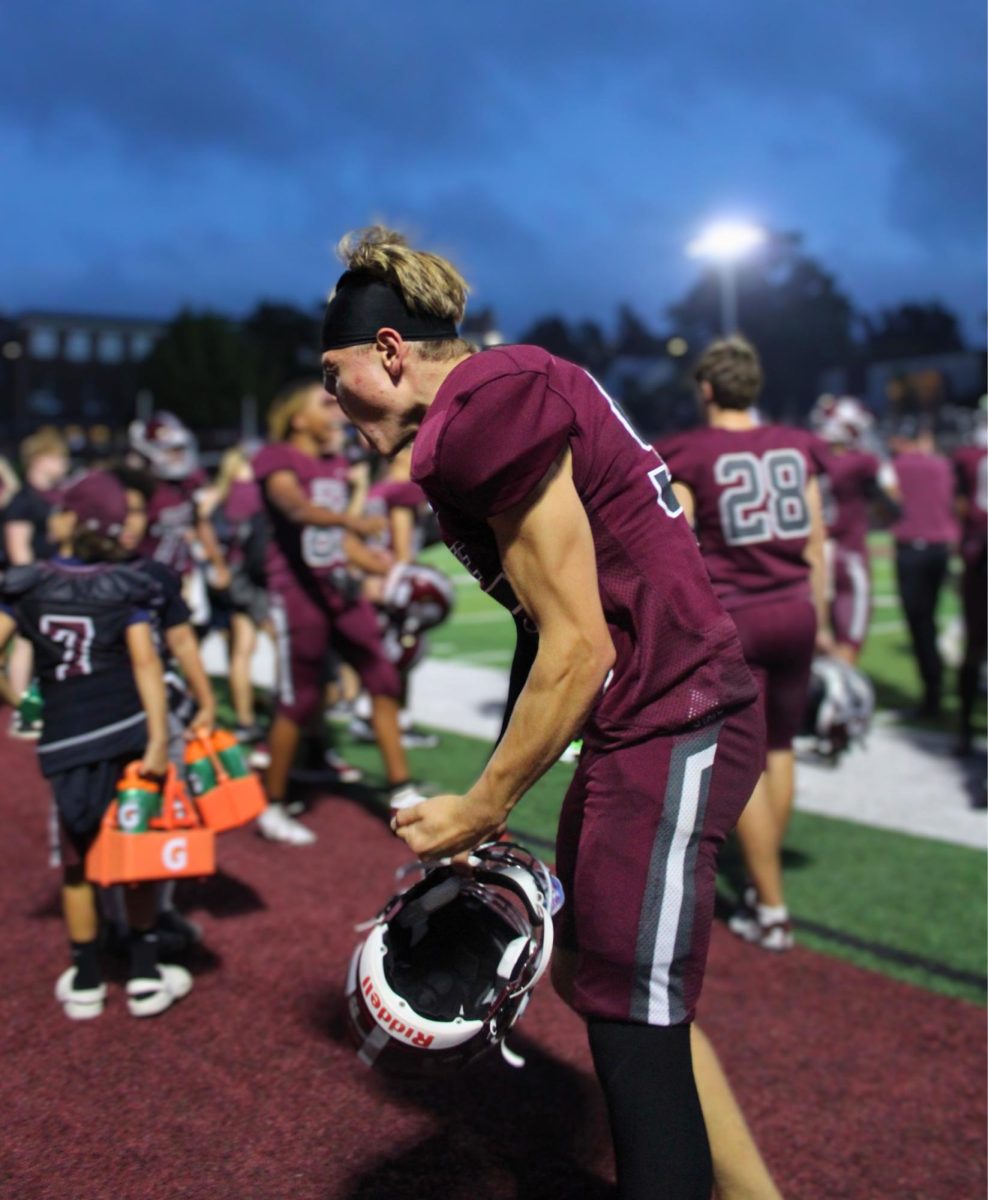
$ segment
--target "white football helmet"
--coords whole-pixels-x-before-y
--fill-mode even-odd
[[[392,569],[385,582],[382,601],[392,625],[400,635],[416,635],[433,628],[448,618],[453,608],[455,595],[451,580],[440,570],[424,564],[399,564]]]
[[[871,415],[858,399],[852,396],[837,396],[826,395],[820,397],[811,414],[811,425],[823,439],[831,443],[854,445],[872,428],[873,420]]]
[[[374,920],[351,958],[345,987],[348,1030],[363,1063],[396,1074],[416,1075],[451,1072],[498,1044],[507,1061],[518,1066],[522,1062],[504,1046],[504,1037],[523,1013],[531,992],[549,964],[553,941],[552,915],[562,904],[562,888],[542,863],[519,845],[499,841],[481,846],[470,855],[467,866],[419,863],[409,868],[423,877],[394,896]]]
[[[178,481],[188,478],[198,467],[198,445],[194,435],[176,415],[162,410],[151,415],[147,421],[138,419],[129,424],[128,439],[131,449],[145,461],[156,478],[168,481]]]
[[[816,754],[835,763],[848,748],[863,742],[870,728],[874,710],[875,699],[873,685],[860,670],[834,657],[820,656],[813,660],[803,734]]]

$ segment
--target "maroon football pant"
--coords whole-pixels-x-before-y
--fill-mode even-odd
[[[764,709],[768,750],[788,750],[801,726],[806,708],[817,625],[815,608],[808,599],[787,599],[750,605],[730,612],[738,631],[745,659],[759,687]]]
[[[303,726],[322,708],[328,656],[331,646],[356,670],[365,689],[373,696],[401,697],[401,682],[397,670],[386,656],[375,611],[367,601],[359,601],[333,614],[319,600],[300,590],[269,593],[270,614],[276,632],[279,684],[278,712]]]
[[[711,725],[687,732],[656,737],[628,746],[598,752],[586,746],[561,811],[555,864],[567,898],[557,922],[560,944],[577,953],[573,1005],[585,1016],[658,1025],[679,1025],[693,1019],[705,969],[715,900],[716,854],[749,799],[764,764],[764,726],[758,702]]]

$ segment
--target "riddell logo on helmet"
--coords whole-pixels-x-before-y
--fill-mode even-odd
[[[374,989],[369,976],[362,979],[361,986],[371,1007],[372,1014],[377,1022],[395,1034],[407,1038],[412,1045],[424,1048],[430,1046],[434,1039],[434,1035],[424,1033],[416,1030],[391,1013],[386,1007],[380,997]]]

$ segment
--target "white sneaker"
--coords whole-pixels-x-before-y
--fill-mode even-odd
[[[282,804],[270,803],[257,819],[256,827],[259,834],[268,840],[298,846],[313,844],[317,839],[315,833],[288,814]]]
[[[271,758],[270,752],[266,743],[262,742],[250,746],[247,754],[248,762],[252,769],[259,771],[265,770],[270,766]]]
[[[77,969],[73,966],[64,971],[56,982],[54,994],[56,999],[61,1003],[66,1016],[74,1020],[85,1020],[95,1018],[102,1013],[107,992],[106,985],[102,983],[95,988],[83,989],[76,989],[73,984]]]
[[[179,965],[158,963],[158,977],[129,979],[126,988],[128,1010],[132,1016],[139,1017],[153,1016],[165,1011],[177,1000],[187,995],[192,990],[193,980],[189,971]]]
[[[729,918],[727,923],[729,930],[737,936],[750,943],[758,943],[761,939],[761,929],[757,916],[753,910],[742,906],[735,911]]]
[[[365,773],[361,769],[346,761],[339,753],[332,749],[326,749],[324,756],[324,761],[338,782],[348,784],[362,782]]]

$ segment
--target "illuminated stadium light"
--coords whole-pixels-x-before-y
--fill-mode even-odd
[[[719,262],[733,262],[743,257],[766,241],[766,233],[762,228],[749,223],[737,221],[721,221],[711,225],[696,239],[687,245],[687,253],[692,257],[706,258]]]
[[[690,257],[707,259],[715,265],[718,271],[720,286],[721,328],[723,336],[728,336],[738,330],[736,264],[767,240],[766,232],[760,227],[746,222],[725,220],[712,224],[696,239],[687,245],[687,252]]]
[[[687,354],[689,346],[686,340],[678,336],[674,336],[667,341],[666,346],[666,352],[673,357],[681,357]]]

